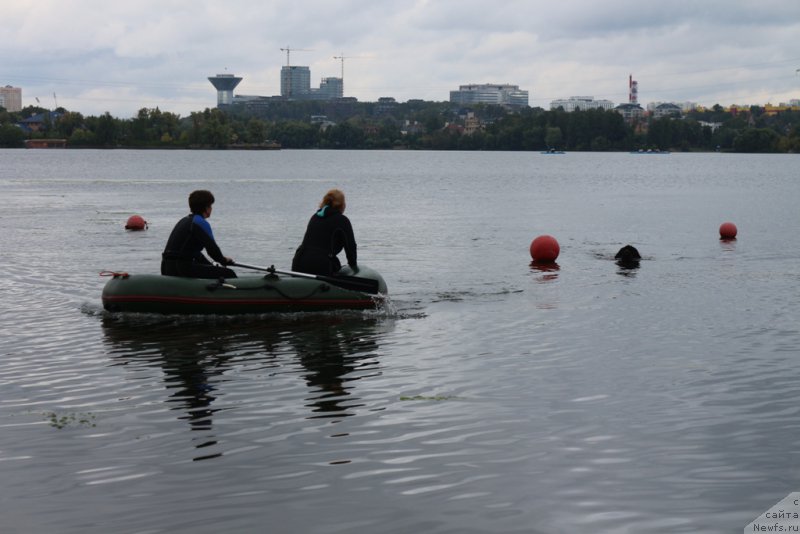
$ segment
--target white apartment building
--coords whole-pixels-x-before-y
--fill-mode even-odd
[[[654,112],[657,108],[663,104],[672,104],[680,108],[683,113],[686,113],[697,109],[699,105],[695,102],[686,101],[684,102],[669,102],[656,101],[649,103],[646,107],[649,112]]]
[[[528,107],[529,93],[527,90],[521,90],[518,85],[502,84],[469,84],[459,86],[459,89],[455,91],[450,91],[450,102],[465,105],[482,103],[487,104],[501,105],[519,107]]]
[[[591,96],[573,96],[566,99],[559,99],[551,101],[550,106],[550,110],[556,110],[560,108],[567,112],[573,112],[577,110],[585,111],[591,109],[613,110],[615,106],[610,100],[596,100]]]

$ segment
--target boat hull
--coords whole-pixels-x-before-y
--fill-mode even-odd
[[[236,314],[333,310],[338,309],[364,309],[375,308],[387,292],[386,283],[378,272],[363,266],[356,276],[378,280],[380,295],[373,295],[340,287],[326,281],[275,274],[244,276],[219,282],[215,280],[176,277],[147,274],[129,275],[125,273],[116,273],[106,284],[102,293],[103,306],[107,311],[170,314]],[[346,267],[341,274],[353,274]]]

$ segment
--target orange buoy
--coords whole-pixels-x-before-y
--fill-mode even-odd
[[[141,216],[137,215],[132,215],[134,216],[129,217],[125,226],[125,230],[143,230],[147,229],[147,223]]]
[[[720,238],[723,239],[735,239],[737,234],[737,228],[735,224],[731,222],[723,222],[719,228]]]
[[[537,237],[531,242],[530,249],[531,258],[536,262],[554,262],[560,253],[560,247],[557,241],[554,237],[547,235],[542,235]]]

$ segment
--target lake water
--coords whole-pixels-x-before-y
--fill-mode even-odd
[[[0,155],[0,326],[0,533],[161,533],[188,532],[355,533],[544,533],[741,532],[745,525],[800,485],[800,184],[797,155],[672,154],[668,155],[367,151],[113,151],[1,150]],[[243,263],[288,268],[309,216],[330,186],[344,189],[359,246],[359,261],[383,273],[391,298],[384,308],[362,312],[205,318],[107,314],[101,307],[102,270],[158,273],[161,250],[174,223],[187,212],[186,198],[192,189],[209,188],[217,197],[211,223],[224,253]],[[527,247],[542,233],[557,237],[562,252],[553,268],[532,267]],[[625,243],[635,245],[644,257],[639,269],[620,269],[612,257]],[[737,241],[719,241],[718,226],[728,220],[739,226]],[[149,221],[146,232],[125,232],[124,223],[135,213]]]

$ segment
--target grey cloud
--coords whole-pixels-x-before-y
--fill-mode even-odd
[[[531,102],[545,107],[551,98],[588,93],[618,101],[626,98],[626,80],[629,72],[639,79],[642,99],[669,98],[713,103],[720,98],[746,97],[765,98],[765,85],[779,98],[798,97],[798,83],[782,77],[800,66],[794,42],[800,30],[800,3],[771,0],[761,2],[676,0],[666,3],[627,0],[554,2],[513,0],[491,4],[475,0],[414,0],[403,3],[385,0],[227,2],[150,0],[122,4],[77,0],[67,7],[52,0],[42,0],[29,10],[12,4],[0,24],[1,31],[20,46],[9,48],[0,71],[0,82],[23,85],[23,100],[54,91],[74,96],[77,109],[92,113],[99,108],[128,113],[136,110],[137,102],[113,102],[113,93],[98,104],[89,95],[92,90],[118,88],[118,94],[139,94],[144,102],[167,101],[183,114],[198,109],[198,101],[213,107],[215,95],[205,78],[226,69],[245,78],[239,89],[250,94],[277,94],[279,70],[286,57],[280,48],[288,46],[310,50],[292,54],[292,63],[312,66],[312,78],[339,74],[340,65],[333,55],[363,56],[346,63],[345,93],[367,101],[382,96],[444,100],[459,84],[475,82],[516,83],[531,91]],[[30,34],[30,27],[42,28],[60,47],[47,46]]]

